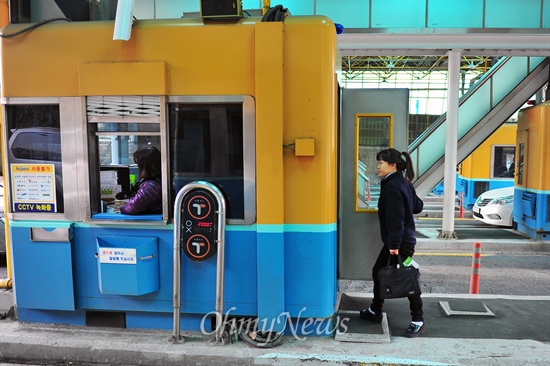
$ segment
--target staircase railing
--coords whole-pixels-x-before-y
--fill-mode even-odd
[[[543,57],[507,57],[501,59],[465,94],[460,98],[459,105],[458,128],[458,162],[462,161],[473,151],[548,81],[548,71],[550,59]],[[422,197],[428,194],[443,178],[443,168],[446,136],[445,132],[446,120],[446,114],[443,114],[423,133],[409,146],[409,152],[415,164],[417,178],[415,184],[418,194]]]

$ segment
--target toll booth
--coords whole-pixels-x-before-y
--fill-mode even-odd
[[[517,123],[507,123],[502,125],[490,136],[471,154],[459,165],[456,184],[457,193],[462,196],[462,204],[464,208],[471,210],[480,194],[489,190],[513,186],[514,182],[513,176],[515,155],[515,148],[517,128]],[[440,194],[443,194],[443,182],[438,185]]]
[[[14,293],[19,321],[76,325],[208,331],[219,329],[219,313],[236,318],[262,319],[261,328],[280,333],[290,329],[309,335],[330,336],[337,295],[337,180],[338,68],[340,64],[334,24],[324,16],[310,17],[288,17],[282,22],[262,22],[260,18],[212,21],[176,19],[135,21],[129,41],[113,41],[113,21],[50,23],[25,32],[25,24],[11,24],[3,28],[3,34],[21,32],[22,36],[2,38],[2,141],[8,204],[6,211],[14,273]],[[203,219],[194,227],[197,235],[175,255],[176,196],[185,186],[201,180],[218,187],[226,203],[223,308],[217,309],[217,280],[220,254],[211,239],[203,239],[198,233],[211,230]],[[143,146],[157,146],[162,156],[162,214],[125,215],[117,212],[117,195],[135,182],[137,172],[131,153]],[[175,320],[174,285],[180,293],[179,318]],[[178,275],[174,258],[181,261],[181,271]]]
[[[537,240],[550,240],[550,105],[549,101],[538,105],[520,110],[518,114],[518,127],[516,153],[518,157],[516,161],[515,178],[514,207],[513,212],[514,220],[517,224],[517,230],[524,233]]]

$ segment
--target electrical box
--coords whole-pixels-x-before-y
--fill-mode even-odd
[[[234,19],[243,17],[242,9],[242,5],[241,0],[201,0],[201,17],[204,19]]]
[[[314,150],[314,139],[312,138],[298,138],[300,139],[295,139],[295,156],[307,156],[311,157],[315,155]]]

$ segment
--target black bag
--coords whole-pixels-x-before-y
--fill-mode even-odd
[[[379,289],[379,294],[381,298],[386,299],[407,297],[421,294],[420,283],[420,274],[418,269],[412,266],[404,266],[401,258],[398,254],[398,265],[390,265],[390,261],[388,258],[388,263],[386,267],[381,268],[378,273]]]

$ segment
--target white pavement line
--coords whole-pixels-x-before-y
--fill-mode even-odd
[[[463,253],[443,252],[435,252],[431,253],[427,252],[416,252],[415,251],[414,256],[443,256],[447,257],[448,256],[462,256],[471,257],[473,253]],[[491,256],[495,254],[481,254],[482,258],[484,256]]]
[[[468,299],[497,299],[520,300],[550,301],[550,296],[534,296],[512,295],[486,294],[459,294],[437,293],[422,293],[422,298],[435,298]],[[348,296],[353,297],[372,298],[372,293],[368,294],[361,292],[358,293],[354,292],[350,292],[347,291],[344,293]]]

